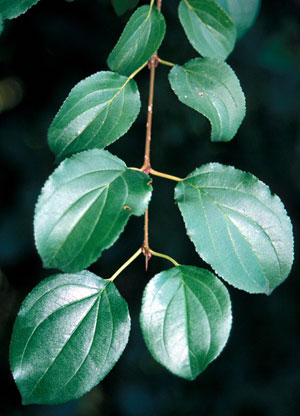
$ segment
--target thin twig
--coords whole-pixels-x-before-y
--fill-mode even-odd
[[[153,114],[154,82],[155,84],[155,72],[158,62],[157,51],[151,58],[148,63],[150,70],[149,92],[148,107],[147,116],[146,133],[145,146],[144,161],[143,165],[141,169],[144,173],[149,174],[151,167],[150,155],[151,147],[152,118]],[[148,270],[148,265],[151,255],[149,244],[149,210],[147,209],[145,213],[144,220],[144,232],[143,253],[145,257],[145,269]],[[157,0],[156,5],[157,9],[161,12],[162,0]]]

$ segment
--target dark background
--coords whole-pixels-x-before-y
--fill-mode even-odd
[[[234,319],[230,339],[221,356],[194,382],[184,381],[170,374],[152,359],[144,344],[138,322],[138,317],[143,289],[148,280],[156,273],[171,266],[167,261],[155,258],[151,260],[149,271],[145,274],[142,256],[116,280],[117,287],[128,302],[132,319],[132,330],[128,346],[116,366],[102,383],[81,399],[61,406],[22,406],[19,394],[9,371],[8,350],[11,328],[21,302],[29,291],[51,272],[44,270],[34,246],[32,226],[34,206],[42,185],[54,168],[54,158],[46,143],[47,128],[71,88],[82,79],[97,71],[107,69],[106,58],[120,35],[126,19],[116,16],[108,0],[77,0],[71,3],[61,0],[42,0],[22,17],[7,22],[0,38],[0,188],[0,286],[0,367],[3,384],[0,391],[0,415],[50,416],[54,415],[91,416],[97,415],[228,416],[295,416],[300,414],[300,294],[299,263],[297,256],[290,277],[269,297],[262,295],[250,295],[230,287]],[[155,169],[183,177],[202,164],[211,161],[229,164],[252,173],[270,186],[272,191],[280,195],[293,221],[295,236],[296,254],[299,239],[300,203],[300,123],[299,119],[300,27],[300,0],[264,1],[257,22],[238,44],[228,61],[239,77],[247,99],[247,115],[237,135],[231,143],[211,143],[209,137],[210,126],[205,118],[178,102],[167,81],[168,67],[159,66],[157,71],[153,128],[152,161]],[[154,177],[154,193],[150,208],[150,242],[153,249],[170,255],[183,264],[204,266],[185,234],[183,223],[173,201],[174,183]],[[127,134],[108,149],[123,159],[130,166],[141,166],[143,158],[148,82],[148,71],[144,70],[137,78],[143,102],[142,110],[136,122]],[[143,235],[143,218],[132,218],[118,242],[90,269],[106,279],[141,245]],[[185,38],[177,18],[177,0],[163,0],[163,10],[167,23],[167,34],[160,51],[161,58],[181,64],[197,55]]]

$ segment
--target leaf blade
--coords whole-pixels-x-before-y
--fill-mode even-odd
[[[180,101],[206,117],[210,122],[212,130],[211,137],[211,141],[230,141],[235,135],[245,115],[245,98],[240,85],[239,81],[231,68],[224,62],[211,58],[197,58],[189,61],[184,66],[175,65],[169,73],[169,82],[174,92]]]
[[[261,0],[239,0],[238,2],[234,0],[216,0],[219,5],[227,12],[234,22],[236,26],[237,30],[237,35],[239,39],[248,31],[255,21],[259,11]]]
[[[121,16],[129,10],[134,8],[139,2],[139,0],[112,0],[113,6],[117,15]]]
[[[236,30],[234,24],[230,18],[216,2],[212,0],[181,0],[178,11],[180,20],[189,41],[194,48],[198,52],[204,57],[219,58],[225,60],[234,48],[236,37]]]
[[[268,294],[284,281],[290,272],[293,261],[293,239],[291,222],[286,213],[284,206],[278,197],[271,194],[268,187],[252,175],[228,166],[212,163],[197,169],[175,188],[175,199],[178,204],[186,226],[187,232],[199,255],[212,266],[216,273],[233,286],[251,293],[264,293]],[[198,221],[193,221],[193,216]]]
[[[73,88],[52,122],[48,131],[48,142],[51,149],[56,155],[59,161],[66,157],[78,152],[95,148],[101,149],[112,143],[125,134],[129,129],[138,116],[141,107],[139,92],[135,81],[121,75],[107,71],[101,71],[81,81]]]
[[[220,354],[226,343],[230,332],[232,319],[230,298],[227,290],[220,280],[206,270],[190,266],[177,266],[161,273],[152,278],[145,289],[140,317],[141,327],[146,344],[153,357],[170,371],[180,377],[193,380]]]
[[[4,19],[12,19],[18,17],[22,14],[24,14],[27,10],[33,6],[38,3],[39,0],[21,0],[23,1],[15,0],[0,0],[0,14],[3,18]]]
[[[159,12],[155,6],[142,6],[137,9],[131,17],[126,26],[119,40],[107,59],[107,63],[110,69],[121,74],[129,76],[145,64],[158,49],[165,35],[165,21],[163,15]]]
[[[56,275],[44,280],[27,296],[22,305],[14,326],[10,348],[10,362],[14,378],[22,395],[23,404],[59,404],[80,397],[101,381],[113,367],[122,353],[127,343],[130,330],[130,320],[127,303],[120,295],[113,283],[106,281],[87,271],[71,275]],[[114,312],[114,317],[109,311],[110,307]],[[106,301],[111,302],[109,307]]]
[[[58,268],[63,271],[74,272],[86,268],[100,257],[102,251],[112,245],[122,232],[130,216],[143,214],[151,197],[151,187],[148,183],[150,178],[141,172],[131,170],[126,167],[125,163],[105,150],[95,149],[80,153],[62,162],[46,182],[37,203],[35,212],[34,227],[36,246],[46,268]]]

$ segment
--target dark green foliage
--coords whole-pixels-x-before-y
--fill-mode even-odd
[[[211,141],[228,142],[235,136],[245,115],[245,98],[238,79],[229,65],[224,61],[231,52],[237,39],[253,24],[260,1],[182,0],[179,6],[179,18],[190,44],[203,56],[179,65],[164,61],[157,53],[165,35],[165,19],[152,0],[150,4],[138,8],[130,18],[119,40],[108,57],[107,63],[112,72],[102,71],[86,78],[74,87],[51,124],[48,134],[49,145],[61,163],[46,181],[36,205],[34,228],[37,249],[46,268],[56,268],[70,274],[54,275],[41,283],[25,298],[14,327],[10,351],[11,369],[25,403],[61,403],[80,397],[103,379],[115,364],[127,344],[130,322],[127,305],[111,281],[141,253],[167,258],[176,266],[155,276],[146,286],[140,318],[144,338],[153,357],[177,376],[190,380],[195,379],[222,351],[228,339],[232,320],[229,294],[223,283],[211,272],[191,266],[182,266],[166,255],[154,252],[145,244],[109,279],[102,279],[85,270],[100,257],[103,250],[108,248],[118,239],[131,215],[140,216],[147,210],[152,191],[149,173],[178,181],[175,191],[175,198],[184,219],[187,233],[200,256],[226,281],[236,287],[251,293],[269,293],[286,279],[293,263],[293,239],[291,222],[279,198],[271,194],[268,187],[251,174],[216,163],[204,165],[183,179],[155,171],[149,166],[128,168],[124,162],[104,149],[127,132],[139,114],[141,104],[137,85],[133,78],[150,62],[154,81],[154,66],[160,62],[173,67],[168,75],[171,87],[180,101],[205,116],[211,122]],[[37,1],[0,1],[0,13],[5,18],[15,17],[24,12]],[[112,1],[115,9],[121,16],[137,4],[138,0]],[[152,114],[151,101],[147,113]],[[152,133],[148,131],[148,144]]]
[[[160,273],[150,280],[145,290],[140,318],[142,330],[146,343],[153,357],[173,373],[189,380],[193,380],[219,355],[226,343],[229,335],[232,320],[230,299],[226,287],[209,271],[190,266],[179,266]]]
[[[14,326],[10,352],[10,361],[15,380],[21,392],[24,404],[34,403],[55,404],[64,402],[81,396],[101,381],[112,368],[122,353],[127,343],[130,330],[130,320],[127,303],[121,296],[113,283],[102,279],[86,270],[76,274],[64,274],[52,276],[39,284],[27,297],[23,303]]]

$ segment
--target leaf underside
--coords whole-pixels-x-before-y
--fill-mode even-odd
[[[94,148],[103,148],[112,143],[127,132],[137,117],[140,110],[140,98],[138,89],[134,80],[129,80],[128,78],[112,72],[103,71],[95,74],[83,80],[74,87],[60,109],[49,128],[48,135],[48,142],[51,149],[56,155],[59,161],[77,152]]]
[[[182,66],[175,65],[169,73],[169,80],[172,88],[180,101],[208,118],[211,124],[211,141],[230,141],[235,135],[245,115],[245,98],[238,79],[232,69],[224,62],[211,58],[197,58],[191,60]]]
[[[143,335],[148,348],[155,359],[173,373],[188,380],[193,380],[220,354],[228,339],[231,327],[231,304],[228,292],[222,282],[211,273],[206,270],[190,266],[177,266],[155,276],[147,285],[144,294],[140,319]]]
[[[236,32],[235,25],[227,14],[218,4],[211,0],[182,0],[178,10],[180,21],[183,27],[187,37],[193,47],[204,57],[216,58],[225,60],[234,48],[236,37]]]
[[[197,169],[175,187],[175,198],[183,217],[188,234],[200,256],[211,265],[218,275],[234,286],[251,293],[261,293],[270,294],[272,290],[284,281],[290,272],[293,261],[293,238],[291,222],[281,201],[276,195],[272,195],[268,187],[252,175],[232,167],[214,163],[210,163]]]
[[[108,57],[107,64],[111,70],[128,76],[145,64],[158,49],[164,37],[166,28],[165,21],[163,15],[158,11],[156,7],[142,6],[135,11],[128,22],[118,42]]]
[[[117,362],[127,343],[130,330],[130,320],[127,303],[120,295],[113,283],[106,281],[87,271],[71,275],[65,274],[52,276],[39,284],[27,297],[22,305],[14,326],[10,348],[10,362],[13,375],[22,396],[23,404],[35,403],[40,404],[58,404],[80,397],[101,381]]]
[[[75,272],[86,268],[100,257],[102,251],[112,245],[120,235],[131,215],[142,215],[145,211],[151,196],[152,188],[149,183],[149,177],[141,172],[133,170],[127,168],[124,162],[107,151],[95,149],[79,153],[61,163],[44,185],[35,210],[34,227],[36,246],[46,268],[56,268],[68,272]]]

